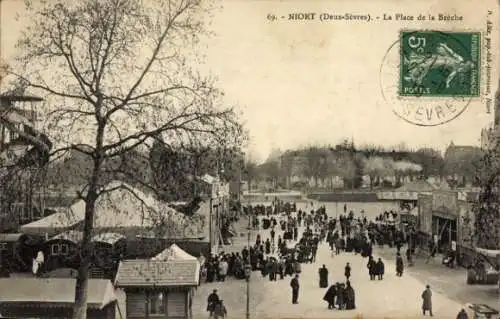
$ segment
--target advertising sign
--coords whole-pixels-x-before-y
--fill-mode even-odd
[[[436,191],[433,193],[432,204],[433,208],[444,207],[451,211],[456,212],[458,208],[457,206],[457,202],[458,198],[457,192],[449,191]]]
[[[430,234],[432,233],[432,213],[433,195],[421,194],[418,197],[418,212],[419,230],[425,233]]]

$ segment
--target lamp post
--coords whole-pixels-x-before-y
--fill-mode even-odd
[[[249,255],[246,261],[245,265],[246,289],[246,319],[250,319],[250,282],[251,270],[250,257]],[[250,211],[250,197],[248,197],[247,214],[248,221],[247,230],[247,246],[249,250],[250,248],[251,234],[251,216],[252,218]],[[248,182],[248,191],[250,194],[250,185]]]
[[[248,262],[245,266],[246,286],[246,319],[250,319],[250,280],[251,270],[251,266]]]

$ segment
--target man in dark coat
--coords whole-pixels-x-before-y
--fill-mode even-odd
[[[385,266],[381,258],[379,258],[375,266],[375,272],[378,277],[378,280],[382,280],[385,272]]]
[[[272,262],[271,271],[271,275],[270,280],[275,281],[277,281],[277,276],[279,273],[279,265],[278,261],[274,259]]]
[[[367,267],[369,271],[370,280],[374,280],[375,279],[376,269],[376,262],[374,261],[372,255],[371,257],[370,255],[369,260],[367,264]]]
[[[297,273],[294,278],[291,280],[290,285],[292,289],[292,304],[298,304],[299,290],[300,287],[298,277],[299,279],[299,275]]]
[[[278,269],[280,277],[280,280],[284,279],[285,273],[285,260],[282,258],[281,258],[278,263]]]
[[[398,252],[396,259],[396,274],[401,277],[403,275],[404,267],[404,263],[403,259],[399,253]]]
[[[349,281],[346,282],[345,294],[346,298],[345,303],[346,307],[344,308],[347,310],[352,310],[356,308],[355,303],[355,292],[351,285]]]
[[[261,270],[262,277],[266,277],[269,273],[271,267],[270,260],[268,259],[263,262],[263,264]]]
[[[217,296],[217,291],[215,288],[212,293],[208,296],[207,301],[207,310],[210,314],[210,317],[212,317],[214,313],[216,304],[220,301],[218,294]]]
[[[266,254],[270,254],[271,252],[271,243],[268,237],[265,242],[265,252]]]
[[[461,309],[461,310],[457,315],[456,319],[469,319],[468,316],[468,315],[465,310],[466,309]]]
[[[427,285],[425,290],[424,291],[421,296],[422,300],[422,307],[423,315],[425,315],[428,310],[431,317],[433,316],[432,309],[432,292],[429,285]]]
[[[342,238],[338,237],[335,241],[335,251],[337,255],[340,254],[340,250],[342,249]]]
[[[243,260],[247,261],[249,257],[249,251],[246,246],[245,246],[242,251],[242,256]]]
[[[339,310],[344,309],[345,304],[344,301],[344,293],[345,295],[344,288],[344,284],[339,284],[337,287],[336,304],[337,302],[338,308]]]
[[[323,300],[327,302],[328,302],[328,309],[335,309],[335,298],[337,294],[337,287],[338,283],[336,283],[329,288],[324,296]]]
[[[345,267],[345,274],[344,272],[346,279],[346,280],[350,280],[349,279],[351,275],[351,268],[349,263],[347,263]]]
[[[328,270],[324,264],[323,264],[322,268],[319,269],[319,287],[322,288],[327,288],[328,286]]]

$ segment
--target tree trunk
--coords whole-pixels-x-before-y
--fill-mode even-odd
[[[89,181],[87,194],[85,196],[85,213],[83,235],[81,247],[81,263],[78,272],[78,276],[76,280],[75,295],[75,301],[73,311],[73,319],[87,319],[87,313],[88,287],[89,272],[92,256],[92,239],[94,224],[95,208],[98,197],[99,180],[102,173],[102,165],[104,158],[103,144],[104,136],[105,122],[101,120],[98,125],[96,137],[96,144],[92,175]]]
[[[81,251],[81,263],[78,272],[78,276],[76,280],[75,295],[75,300],[73,316],[74,319],[87,319],[87,313],[88,287],[89,272],[92,254],[91,240],[93,231],[93,225],[96,199],[95,190],[93,195],[89,194],[86,201],[85,208],[85,214],[83,236]]]

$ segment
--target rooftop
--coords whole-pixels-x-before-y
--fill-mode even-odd
[[[121,261],[119,265],[115,281],[115,285],[122,288],[129,287],[154,287],[198,286],[200,269],[199,262],[195,260],[155,261],[157,260],[138,259],[136,260],[129,260]]]
[[[417,180],[406,184],[400,187],[395,190],[397,192],[432,192],[432,191],[437,189],[438,187],[424,180]]]
[[[74,304],[76,279],[70,278],[28,278],[17,277],[13,278],[0,278],[0,300],[4,303],[61,303],[70,305]],[[88,286],[88,307],[101,309],[116,299],[111,281],[102,279],[89,279]]]

